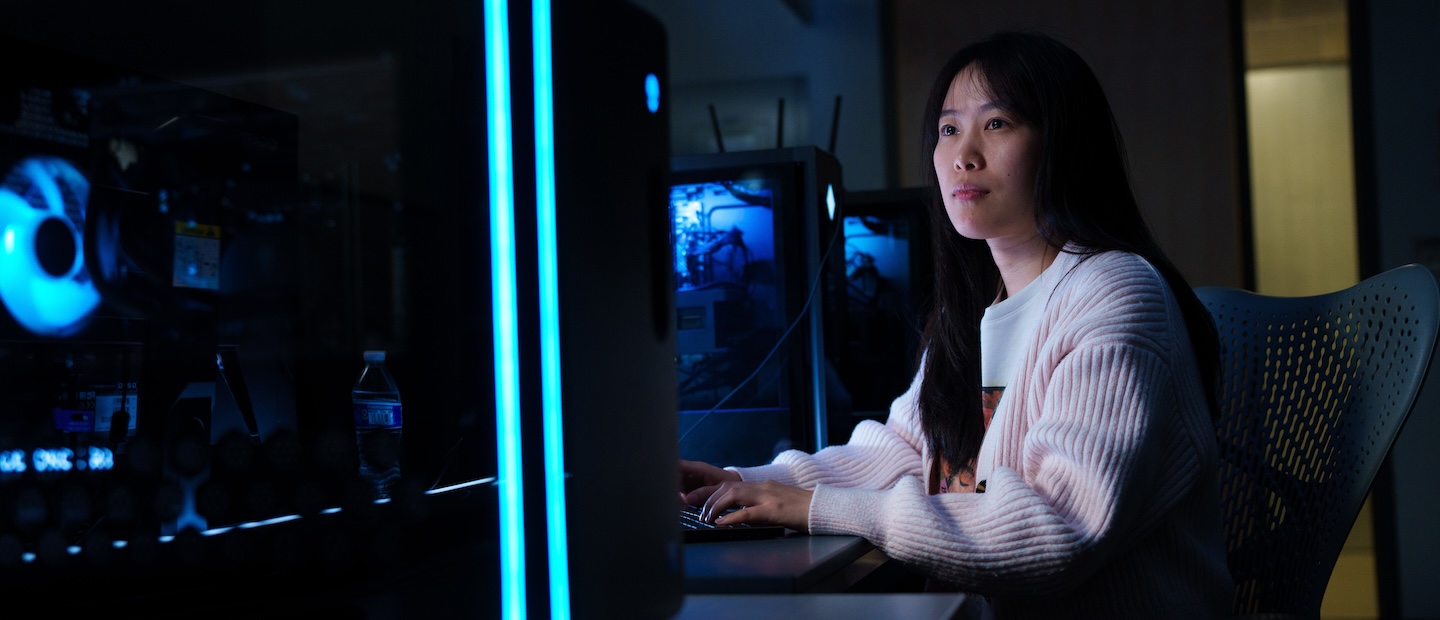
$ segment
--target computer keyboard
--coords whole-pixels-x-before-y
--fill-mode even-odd
[[[706,542],[768,538],[783,536],[787,528],[782,525],[742,523],[721,525],[702,520],[700,512],[701,508],[697,506],[682,506],[679,511],[680,525],[685,542]]]

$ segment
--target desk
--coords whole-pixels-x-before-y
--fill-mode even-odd
[[[891,593],[882,584],[901,566],[863,538],[848,536],[813,536],[791,533],[781,538],[688,544],[684,546],[685,602],[675,620],[707,620],[713,618],[742,618],[746,620],[794,620],[798,618],[822,618],[837,619],[912,618],[954,619],[979,617],[964,595],[909,592]]]
[[[790,595],[768,594],[744,595],[687,595],[680,611],[673,620],[712,620],[721,618],[751,620],[791,620],[817,618],[832,620],[856,619],[863,620],[898,618],[948,620],[967,617],[963,608],[964,596],[956,594],[933,594],[905,593],[901,594],[808,594]]]
[[[814,536],[792,533],[786,536],[771,539],[694,543],[684,545],[685,593],[690,594],[741,594],[843,592],[891,560],[869,542],[855,536]]]

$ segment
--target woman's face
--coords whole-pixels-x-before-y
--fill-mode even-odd
[[[1039,131],[993,101],[979,73],[967,66],[952,80],[938,120],[939,138],[933,154],[934,165],[948,217],[958,233],[967,238],[988,240],[993,248],[1006,246],[1006,241],[1020,243],[1036,238],[1034,186],[1039,150]]]

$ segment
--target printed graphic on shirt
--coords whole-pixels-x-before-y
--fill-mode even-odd
[[[965,466],[957,469],[947,462],[941,462],[941,477],[938,487],[939,493],[956,492],[973,492],[977,489],[974,477],[974,459]],[[981,389],[982,397],[983,429],[988,432],[995,411],[1004,392],[1004,387],[986,387]]]

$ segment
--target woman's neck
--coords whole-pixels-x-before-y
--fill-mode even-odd
[[[1002,288],[997,302],[1017,294],[1042,274],[1055,259],[1059,250],[1049,244],[1038,234],[1028,239],[1017,243],[1008,243],[997,240],[990,240],[991,253],[1000,273]]]

